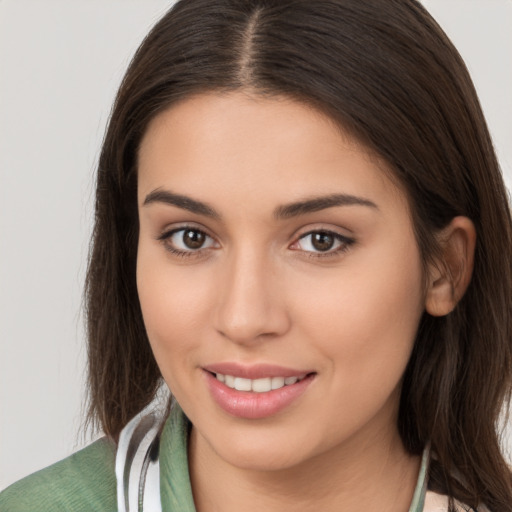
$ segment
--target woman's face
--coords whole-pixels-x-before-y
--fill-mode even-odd
[[[286,98],[264,98],[238,93],[198,95],[173,107],[152,120],[140,147],[138,189],[140,228],[137,269],[138,290],[148,336],[163,377],[194,426],[197,444],[233,466],[257,469],[289,468],[318,456],[341,455],[377,440],[398,439],[396,424],[401,378],[408,361],[424,306],[422,267],[405,194],[391,181],[385,165],[318,111]]]

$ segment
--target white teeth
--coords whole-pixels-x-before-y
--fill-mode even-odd
[[[278,389],[284,386],[285,384],[285,378],[283,377],[273,377],[272,380],[272,388],[273,390]]]
[[[252,381],[252,391],[257,392],[267,392],[271,390],[272,388],[272,379],[270,378],[263,378],[259,379],[256,379]]]
[[[219,381],[224,383],[227,387],[241,391],[252,391],[257,393],[261,393],[282,388],[283,386],[292,385],[303,379],[306,375],[295,376],[291,377],[271,377],[256,379],[253,380],[240,377],[236,377],[229,375],[225,375],[218,373],[215,376]]]
[[[252,380],[243,378],[237,377],[235,379],[235,383],[234,388],[239,391],[251,391],[252,387],[251,386],[251,381]]]

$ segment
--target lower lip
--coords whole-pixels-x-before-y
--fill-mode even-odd
[[[261,393],[243,391],[239,391],[228,387],[209,372],[205,371],[208,385],[211,394],[215,402],[226,412],[233,416],[246,419],[261,419],[275,415],[289,406],[303,394],[314,378],[314,374],[310,374],[303,379],[292,385],[286,385],[281,388]]]

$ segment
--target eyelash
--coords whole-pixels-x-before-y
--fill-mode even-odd
[[[354,238],[347,237],[331,230],[325,229],[316,229],[303,234],[291,245],[294,245],[306,238],[315,234],[322,234],[332,236],[336,242],[340,243],[339,247],[333,250],[328,250],[324,252],[320,251],[303,251],[307,257],[316,259],[321,258],[335,257],[347,251],[355,242]],[[183,226],[163,233],[157,237],[158,241],[162,242],[166,250],[172,254],[181,258],[199,257],[204,249],[208,249],[202,247],[196,250],[180,250],[170,245],[169,241],[175,234],[188,231],[203,235],[208,238],[213,240],[212,237],[202,230],[192,226]]]
[[[333,237],[335,242],[339,242],[340,246],[333,250],[330,249],[324,252],[320,251],[302,251],[310,258],[316,258],[314,259],[335,257],[348,251],[351,246],[355,243],[354,239],[340,234],[334,231],[326,229],[315,229],[301,235],[294,244],[294,245],[311,235],[320,234],[331,236]]]
[[[200,248],[197,250],[182,250],[174,248],[169,242],[173,235],[182,232],[194,232],[198,234],[201,234],[208,238],[213,240],[214,239],[204,231],[193,226],[181,226],[181,227],[167,231],[161,234],[157,239],[163,244],[165,249],[175,256],[182,258],[197,257],[201,255],[201,251],[205,248]]]

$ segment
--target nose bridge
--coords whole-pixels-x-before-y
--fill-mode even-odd
[[[280,292],[278,280],[275,279],[275,261],[263,251],[246,246],[233,251],[225,263],[217,310],[216,327],[219,332],[233,341],[239,343],[249,343],[264,335],[278,335],[284,333],[288,327],[288,314]]]

